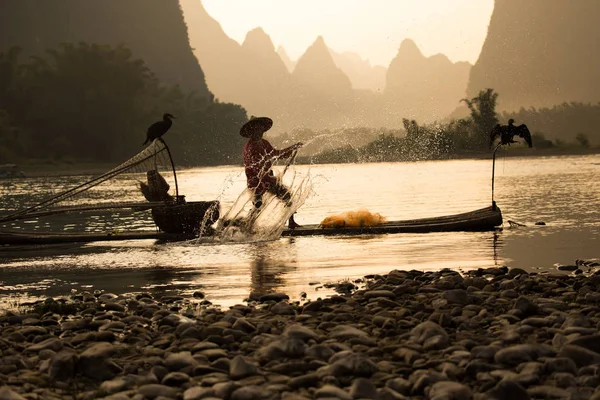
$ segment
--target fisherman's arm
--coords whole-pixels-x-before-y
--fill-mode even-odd
[[[286,148],[279,150],[274,149],[269,143],[270,149],[269,153],[272,157],[277,158],[288,158],[292,155],[294,151],[302,147],[303,143],[299,142],[295,144]]]

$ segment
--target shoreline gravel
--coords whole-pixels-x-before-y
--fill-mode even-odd
[[[342,294],[311,301],[291,301],[286,294],[274,293],[252,296],[250,302],[221,310],[206,302],[199,306],[180,296],[166,296],[157,300],[147,293],[125,298],[109,294],[79,294],[65,305],[50,298],[37,306],[38,312],[0,315],[0,399],[138,399],[225,399],[230,400],[281,399],[461,399],[600,399],[600,327],[600,274],[596,265],[587,265],[589,272],[537,274],[504,267],[468,271],[463,275],[449,269],[433,272],[395,270],[386,275],[367,276],[362,288],[340,287]]]

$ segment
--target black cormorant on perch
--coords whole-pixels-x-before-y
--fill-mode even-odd
[[[527,143],[530,148],[532,147],[532,140],[530,132],[526,125],[522,124],[518,126],[513,125],[515,119],[509,119],[508,125],[503,125],[497,124],[493,129],[490,134],[490,148],[491,148],[495,139],[500,136],[502,146],[512,143],[516,142],[513,140],[514,136],[518,136],[524,139]]]
[[[151,142],[156,139],[160,138],[169,130],[172,125],[172,119],[177,119],[172,115],[168,113],[163,115],[163,120],[153,123],[147,130],[147,136],[146,141],[142,144],[145,145]]]

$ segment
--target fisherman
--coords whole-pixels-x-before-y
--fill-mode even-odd
[[[148,170],[147,173],[147,183],[141,182],[139,183],[141,192],[147,200],[151,202],[166,201],[172,201],[175,199],[168,193],[170,186],[162,175],[156,170]]]
[[[303,143],[299,142],[289,147],[279,150],[274,148],[267,140],[263,139],[263,134],[271,128],[273,124],[272,118],[264,117],[256,117],[252,116],[250,120],[241,127],[240,132],[241,136],[249,139],[244,148],[243,155],[248,188],[252,190],[254,194],[253,205],[258,210],[263,205],[262,197],[264,193],[269,192],[284,202],[288,208],[292,205],[291,199],[292,195],[288,188],[280,183],[274,175],[272,169],[273,161],[291,157],[294,151],[302,147]]]

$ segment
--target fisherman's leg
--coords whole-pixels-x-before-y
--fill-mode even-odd
[[[255,209],[259,209],[262,207],[263,203],[262,198],[262,194],[256,193],[255,192],[252,202],[255,208]]]
[[[294,204],[291,199],[292,195],[288,188],[280,184],[278,184],[274,189],[273,194],[285,202],[285,207],[290,207]],[[296,228],[302,226],[295,222],[294,217],[295,211],[290,217],[288,221],[288,228],[292,230]]]
[[[261,211],[261,207],[263,206],[262,195],[262,191],[255,191],[253,197],[252,202],[253,206],[245,219],[247,227],[251,227],[254,222],[258,217]]]
[[[271,187],[269,191],[278,198],[284,202],[286,207],[290,207],[294,203],[291,201],[292,195],[292,194],[288,188],[283,185],[279,183],[277,183]]]
[[[294,218],[294,214],[296,214],[296,212],[295,212],[289,217],[288,222],[288,228],[292,230],[293,230],[296,228],[300,227],[302,226],[295,222]]]

